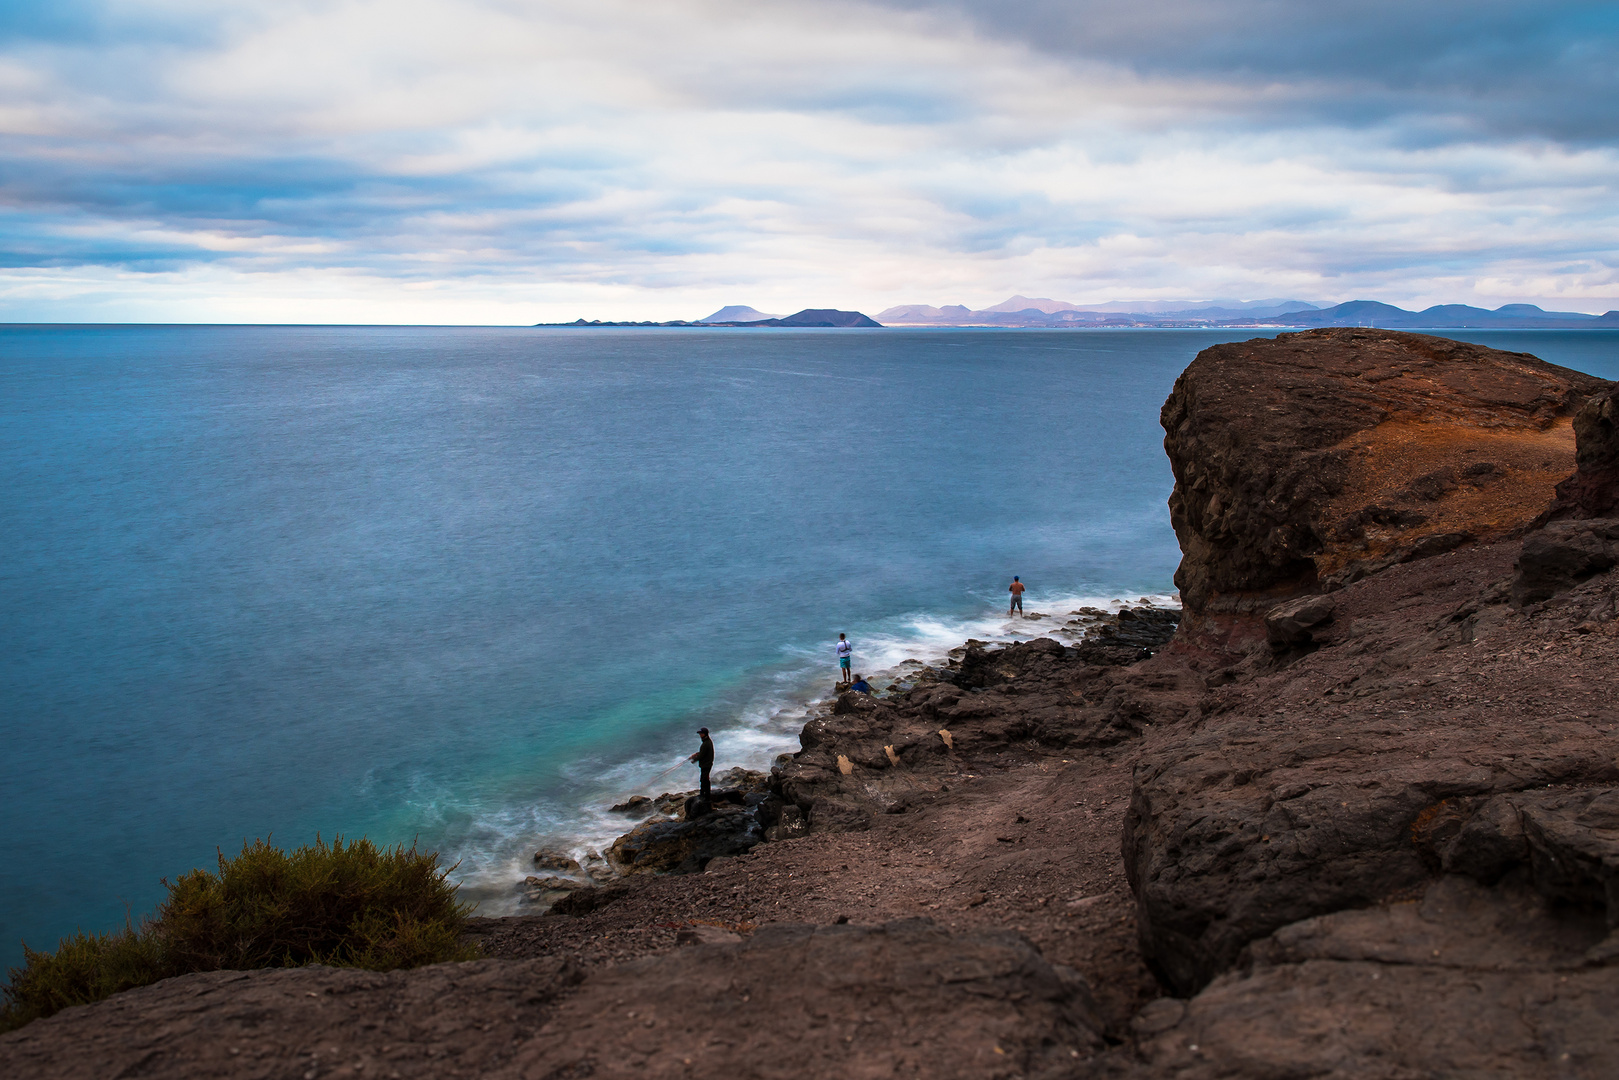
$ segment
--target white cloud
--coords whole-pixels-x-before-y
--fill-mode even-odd
[[[1572,146],[1541,137],[1432,138],[1445,116],[1391,112],[1370,123],[1290,114],[1277,103],[1322,94],[1318,79],[1284,72],[1268,82],[1191,63],[1186,73],[1048,48],[939,11],[901,11],[849,3],[603,0],[595,5],[485,0],[311,1],[242,13],[219,4],[171,4],[131,39],[12,40],[0,46],[0,149],[12,166],[0,186],[0,216],[13,270],[0,269],[0,317],[436,322],[695,317],[731,301],[773,310],[830,305],[876,309],[901,302],[992,304],[1013,291],[1078,299],[1279,295],[1417,303],[1551,299],[1592,311],[1618,305],[1619,157],[1609,145]]]

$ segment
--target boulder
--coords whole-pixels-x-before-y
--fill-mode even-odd
[[[565,873],[578,873],[582,870],[579,862],[567,854],[558,851],[547,849],[542,849],[534,853],[534,865],[541,870],[557,871]]]
[[[1264,616],[1267,638],[1272,648],[1278,651],[1313,645],[1315,631],[1332,621],[1336,608],[1335,602],[1329,596],[1304,596],[1273,608]]]
[[[604,908],[630,895],[630,885],[622,883],[584,888],[570,892],[556,899],[544,914],[551,916],[581,916]]]
[[[1454,548],[1460,535],[1486,542],[1518,531],[1539,515],[1574,464],[1573,415],[1605,382],[1531,357],[1418,334],[1359,328],[1327,328],[1221,345],[1204,350],[1179,378],[1160,415],[1175,481],[1169,511],[1184,555],[1176,578],[1195,633],[1212,630],[1205,616],[1253,617],[1292,594],[1362,575],[1368,566],[1384,566]],[[1482,459],[1501,477],[1486,486],[1458,482]]]
[[[1517,563],[1511,594],[1513,605],[1520,606],[1543,601],[1619,564],[1619,518],[1555,520],[1525,537]]]
[[[657,820],[646,822],[614,842],[606,854],[609,861],[620,873],[626,875],[700,872],[713,857],[740,855],[764,840],[763,828],[754,810],[731,804],[719,804],[708,814],[686,821]]]

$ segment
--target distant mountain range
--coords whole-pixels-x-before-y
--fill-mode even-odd
[[[1619,309],[1597,316],[1575,312],[1549,312],[1530,304],[1509,304],[1493,311],[1464,305],[1440,305],[1416,312],[1373,301],[1352,301],[1327,308],[1299,300],[1139,301],[1084,305],[1018,295],[991,307],[973,311],[959,304],[942,307],[908,305],[889,308],[876,316],[881,324],[891,326],[1114,327],[1121,326],[1211,327],[1226,326],[1371,326],[1397,328],[1619,328]]]
[[[975,311],[961,305],[907,305],[891,307],[873,319],[857,311],[807,308],[789,316],[773,316],[745,305],[727,305],[704,319],[659,322],[577,321],[572,323],[536,325],[647,327],[829,327],[852,328],[889,326],[1022,327],[1272,327],[1362,326],[1407,329],[1543,328],[1548,329],[1619,328],[1619,309],[1599,316],[1576,312],[1547,311],[1531,304],[1511,304],[1492,310],[1462,305],[1439,305],[1417,312],[1374,301],[1352,301],[1327,307],[1296,300],[1127,301],[1085,305],[1019,295],[993,306]]]

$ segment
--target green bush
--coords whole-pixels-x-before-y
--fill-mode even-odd
[[[13,969],[0,1012],[0,1030],[8,1030],[71,1006],[100,1000],[116,992],[193,971],[298,966],[315,963],[385,970],[475,958],[477,950],[459,942],[470,906],[459,903],[436,854],[402,848],[379,849],[366,839],[346,844],[339,836],[328,846],[317,837],[315,844],[287,853],[262,840],[246,845],[236,859],[218,858],[218,874],[196,869],[165,885],[169,894],[152,918],[115,934],[65,938],[54,955],[25,948],[25,966]]]

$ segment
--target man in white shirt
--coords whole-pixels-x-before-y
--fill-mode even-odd
[[[840,633],[836,649],[836,653],[839,663],[839,682],[850,682],[852,656],[852,644],[848,642],[844,634]]]

